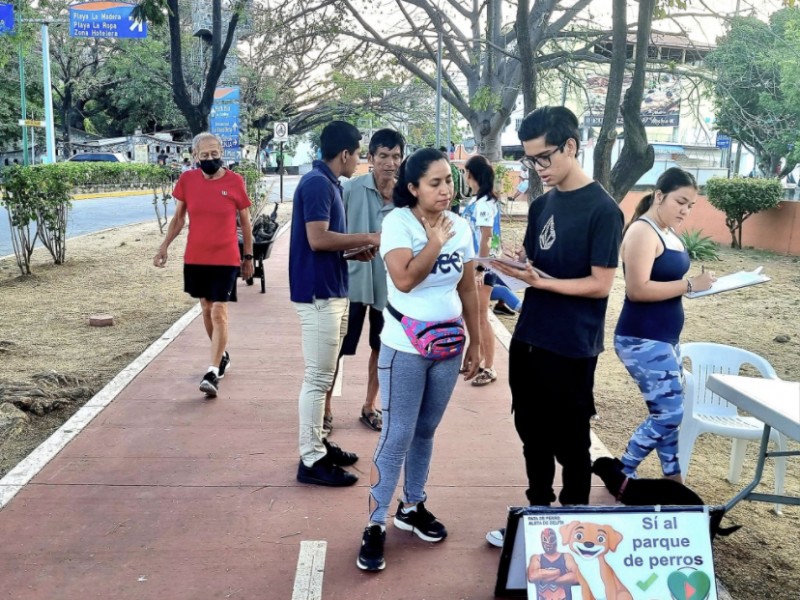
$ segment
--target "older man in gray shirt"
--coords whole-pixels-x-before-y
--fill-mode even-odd
[[[371,352],[369,360],[366,398],[361,411],[360,421],[374,431],[382,430],[382,414],[377,405],[379,390],[377,371],[378,356],[380,348],[380,334],[383,327],[383,311],[387,301],[387,287],[385,266],[381,257],[377,256],[370,262],[349,261],[349,296],[350,302],[347,333],[342,344],[341,355],[355,355],[365,320],[369,317],[369,341]],[[405,140],[400,133],[391,129],[382,129],[375,132],[369,141],[368,160],[372,168],[370,173],[346,182],[343,187],[343,195],[348,233],[372,233],[380,231],[383,218],[394,208],[392,197],[396,174],[403,159]],[[323,432],[329,434],[332,429],[331,391],[326,398]]]

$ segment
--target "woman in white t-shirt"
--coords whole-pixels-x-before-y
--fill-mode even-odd
[[[466,180],[474,194],[474,198],[466,207],[463,213],[472,230],[475,253],[480,257],[499,257],[500,253],[499,227],[495,232],[495,224],[499,209],[494,189],[495,175],[492,166],[485,157],[477,155],[470,158],[465,165]],[[498,377],[493,367],[495,343],[493,331],[488,316],[492,288],[497,284],[497,275],[480,264],[476,268],[479,303],[479,321],[481,333],[483,365],[479,373],[472,381],[472,385],[480,386],[494,382]]]
[[[364,532],[357,562],[359,568],[370,571],[382,570],[385,566],[383,550],[387,515],[402,468],[405,474],[402,497],[394,519],[395,527],[416,533],[424,541],[439,542],[447,536],[446,528],[425,507],[425,489],[432,453],[434,434],[449,401],[462,365],[467,380],[477,373],[480,361],[480,338],[478,320],[478,303],[472,259],[474,255],[471,233],[466,221],[449,210],[453,191],[452,175],[445,155],[434,149],[421,149],[406,159],[400,167],[393,200],[396,208],[383,220],[380,251],[387,268],[388,299],[378,365],[378,372],[383,410],[383,428],[373,460],[369,523]],[[440,347],[442,354],[426,357],[432,350],[414,341],[414,332],[406,333],[412,324],[419,331],[436,330],[462,320],[471,340],[464,351],[462,343],[453,345],[451,337]]]

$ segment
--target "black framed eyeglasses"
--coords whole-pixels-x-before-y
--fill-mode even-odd
[[[552,162],[552,156],[557,152],[563,151],[568,140],[567,139],[553,150],[547,154],[542,156],[542,155],[535,157],[526,155],[518,161],[527,169],[534,170],[537,166],[543,169],[550,167]]]

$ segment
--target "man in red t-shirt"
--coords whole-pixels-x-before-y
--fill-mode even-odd
[[[216,397],[220,381],[231,364],[230,356],[226,348],[228,337],[227,301],[236,301],[236,284],[240,269],[243,279],[253,277],[253,249],[252,228],[248,209],[250,205],[243,178],[222,166],[222,143],[216,135],[204,131],[195,137],[192,144],[194,161],[199,161],[200,168],[182,173],[173,192],[176,208],[165,238],[153,260],[155,266],[164,268],[168,257],[167,251],[170,244],[182,232],[188,212],[190,224],[184,260],[184,290],[193,297],[200,299],[205,327],[211,342],[211,365],[201,381],[200,388],[208,397]],[[244,256],[240,258],[237,231],[237,216],[242,229]]]

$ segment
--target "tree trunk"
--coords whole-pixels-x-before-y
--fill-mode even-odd
[[[507,116],[500,112],[481,111],[473,114],[469,120],[475,140],[478,153],[486,157],[489,161],[496,162],[502,159],[501,134],[506,122]]]
[[[594,150],[594,169],[593,178],[609,191],[611,187],[611,161],[613,149],[617,138],[617,119],[620,109],[626,62],[627,30],[627,19],[626,0],[614,0],[612,16],[613,27],[612,34],[612,56],[602,125],[597,140]]]
[[[640,0],[637,31],[637,44],[633,79],[631,85],[626,92],[622,104],[623,127],[625,142],[618,159],[611,172],[609,192],[619,203],[635,184],[654,164],[654,150],[648,142],[645,128],[641,120],[641,106],[643,99],[647,57],[653,14],[657,0]]]
[[[61,108],[63,143],[63,155],[65,160],[72,156],[72,149],[70,131],[71,112],[72,100],[72,83],[67,83],[64,87],[63,99]]]

